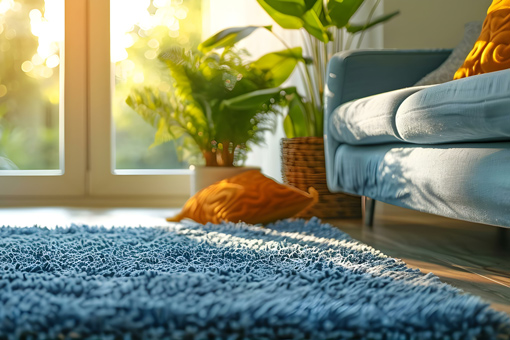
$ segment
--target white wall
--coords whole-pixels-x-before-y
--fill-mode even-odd
[[[389,48],[453,48],[459,43],[463,35],[464,23],[471,21],[483,21],[486,15],[487,10],[492,1],[488,0],[384,0],[385,13],[400,10],[401,14],[384,25],[384,47]]]
[[[351,21],[357,24],[362,24],[366,22],[373,7],[377,5],[373,18],[384,14],[384,0],[379,3],[375,0],[366,0],[364,3],[352,18]],[[367,30],[359,47],[362,49],[367,48],[383,48],[384,36],[384,29],[383,25],[378,25],[368,30]],[[361,36],[358,34],[354,41],[352,48],[357,48],[357,39]]]

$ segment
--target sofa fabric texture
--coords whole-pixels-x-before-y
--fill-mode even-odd
[[[478,141],[494,141],[510,139],[510,69],[498,72],[490,73],[433,86],[410,87],[363,98],[343,104],[333,111],[330,118],[330,132],[332,137],[339,142],[354,145],[379,144],[397,142],[404,142],[422,144],[433,144]]]
[[[488,224],[510,227],[510,87],[510,70],[498,71],[432,86],[413,88],[411,62],[419,62],[421,67],[436,65],[438,60],[433,51],[408,51],[394,51],[380,50],[380,55],[386,62],[381,67],[392,69],[395,75],[389,87],[382,79],[371,79],[383,75],[387,72],[373,70],[366,78],[368,90],[357,84],[365,73],[362,64],[378,65],[377,51],[370,51],[370,58],[362,51],[336,55],[329,64],[326,93],[325,129],[326,170],[329,189],[333,192],[341,192],[368,197],[395,205],[444,216]],[[393,65],[386,64],[388,55],[396,56]],[[356,85],[357,93],[347,87],[351,80]],[[409,64],[399,63],[405,55]]]
[[[406,142],[422,144],[437,144],[442,143],[505,140],[510,140],[510,69],[502,71],[484,74],[430,87],[411,95],[403,101],[397,112],[395,120],[396,128],[400,137]]]
[[[371,197],[390,204],[453,218],[495,225],[510,226],[510,142],[501,143],[451,144],[422,146],[405,144],[392,144],[365,146],[355,146],[343,143],[337,150],[334,159],[334,187],[341,188],[343,192]]]
[[[333,138],[340,142],[356,145],[384,143],[399,141],[400,139],[398,132],[395,125],[395,119],[398,109],[408,97],[424,88],[425,87],[413,87],[393,91],[352,101],[338,107],[333,113],[331,117],[331,133]]]

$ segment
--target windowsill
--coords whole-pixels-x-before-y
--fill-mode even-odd
[[[92,196],[88,195],[78,196],[22,196],[8,195],[4,196],[0,195],[0,212],[5,208],[58,207],[71,207],[76,209],[89,207],[97,210],[114,207],[131,208],[158,208],[181,207],[189,199],[189,195],[176,195],[162,196],[154,195],[150,196],[142,195],[107,196],[101,195]],[[0,224],[3,222],[0,219]]]
[[[1,170],[0,172],[0,176],[18,177],[27,176],[61,176],[65,173],[61,170]]]
[[[112,174],[117,175],[131,175],[129,176],[138,175],[144,176],[149,175],[153,176],[156,175],[191,175],[193,171],[185,169],[171,169],[173,170],[157,169],[117,169],[112,171]]]
[[[36,225],[41,227],[54,228],[57,226],[68,226],[72,224],[81,224],[110,227],[115,226],[127,226],[131,227],[146,226],[164,226],[169,223],[164,218],[174,216],[180,210],[177,208],[81,208],[59,207],[36,207],[24,208],[0,208],[0,226],[12,226],[23,227]]]

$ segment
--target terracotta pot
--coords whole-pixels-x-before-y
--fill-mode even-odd
[[[240,167],[231,167],[193,166],[191,178],[190,192],[191,196],[210,185],[227,178],[229,178],[249,170],[260,170],[259,167],[246,166]]]
[[[323,138],[317,137],[300,137],[296,138],[284,138],[281,140],[282,160],[282,174],[284,183],[298,188],[304,191],[308,191],[308,188],[313,187],[319,192],[319,202],[310,208],[300,213],[298,217],[308,218],[314,216],[324,219],[329,218],[361,218],[361,198],[358,196],[354,196],[342,193],[332,193],[328,190],[326,176],[325,161],[324,142]]]

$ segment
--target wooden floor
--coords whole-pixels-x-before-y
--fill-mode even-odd
[[[491,304],[494,308],[510,314],[510,229],[504,233],[501,228],[459,221],[413,211],[377,202],[375,219],[373,228],[361,227],[358,220],[340,220],[328,221],[353,237],[381,251],[387,255],[402,259],[411,267],[418,268],[424,273],[433,272],[443,281],[470,293],[480,296]]]
[[[510,314],[510,234],[509,229],[503,241],[499,228],[448,219],[382,204],[378,202],[373,229],[362,227],[360,220],[337,220],[327,221],[343,230],[353,237],[377,249],[390,256],[403,259],[410,267],[419,268],[423,273],[432,272],[439,276],[441,280],[470,293],[480,296],[491,303],[494,308]],[[30,226],[36,224],[49,227],[74,223],[81,224],[112,226],[154,226],[167,224],[163,218],[175,214],[177,209],[149,209],[117,208],[113,209],[81,208],[57,208],[0,208],[0,225]]]

